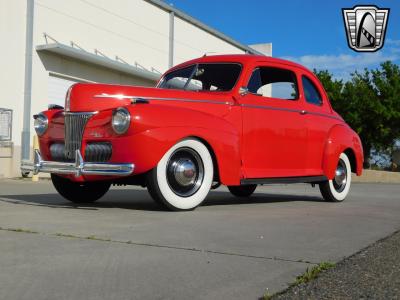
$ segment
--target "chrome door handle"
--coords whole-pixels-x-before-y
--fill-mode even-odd
[[[300,114],[303,115],[307,114],[307,111],[306,110],[302,110],[301,109]]]

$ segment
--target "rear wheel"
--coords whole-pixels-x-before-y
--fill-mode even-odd
[[[344,201],[350,190],[351,180],[351,167],[350,162],[346,154],[342,153],[339,158],[339,161],[335,173],[335,177],[331,180],[326,181],[319,184],[320,191],[323,197],[326,201],[335,202],[340,202]]]
[[[156,167],[147,174],[147,185],[149,193],[156,202],[163,205],[171,210],[191,210],[201,204],[207,196],[212,184],[213,178],[213,164],[211,156],[206,146],[199,141],[194,139],[188,139],[180,142],[173,146],[162,158]]]
[[[232,186],[228,186],[229,191],[235,196],[238,197],[247,197],[251,196],[254,192],[256,190],[257,186],[256,184],[250,184],[250,185]]]
[[[59,176],[55,174],[51,174],[51,178],[54,186],[58,193],[66,199],[72,202],[77,203],[91,203],[97,200],[106,194],[109,189],[111,184],[108,182],[103,181],[89,182],[74,182],[66,178]]]

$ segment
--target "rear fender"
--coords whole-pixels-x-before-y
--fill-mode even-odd
[[[335,125],[330,131],[325,146],[323,159],[322,164],[322,168],[326,177],[329,179],[333,179],[335,175],[335,171],[338,163],[340,154],[346,151],[352,150],[355,160],[354,162],[355,166],[355,173],[359,176],[362,174],[363,156],[362,144],[358,136],[351,128],[346,125]]]

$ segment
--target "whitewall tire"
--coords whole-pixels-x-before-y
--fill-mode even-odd
[[[331,180],[323,182],[319,185],[321,193],[323,197],[326,201],[336,202],[340,202],[344,201],[350,190],[351,182],[351,165],[349,159],[345,153],[341,153],[335,172],[335,177]]]
[[[205,145],[198,140],[194,139],[187,139],[177,143],[171,148],[167,152],[161,159],[156,167],[147,174],[147,187],[150,194],[156,202],[165,206],[171,210],[192,210],[204,201],[210,190],[213,180],[213,161],[209,151]]]

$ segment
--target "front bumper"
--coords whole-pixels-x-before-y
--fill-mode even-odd
[[[34,156],[34,161],[22,161],[21,167],[21,171],[26,172],[31,172],[35,175],[40,172],[62,174],[72,174],[78,177],[82,175],[95,175],[118,176],[127,176],[133,173],[134,169],[134,164],[124,163],[120,164],[114,163],[91,163],[84,162],[79,150],[76,150],[75,155],[75,162],[65,162],[47,161],[43,161],[39,151],[35,149]]]

